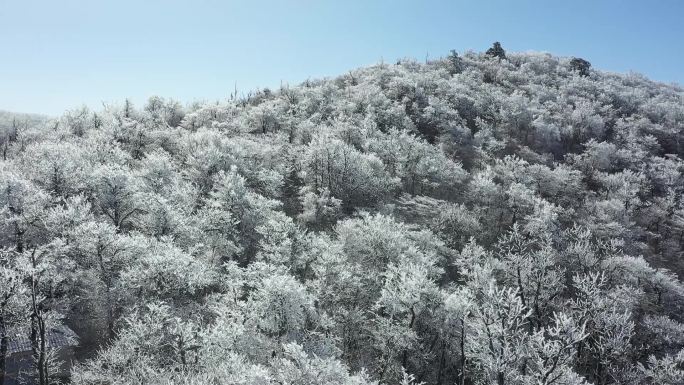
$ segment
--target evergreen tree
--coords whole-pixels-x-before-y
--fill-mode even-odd
[[[493,43],[492,47],[491,47],[486,51],[486,55],[490,56],[491,57],[496,57],[500,59],[506,59],[506,54],[499,41]]]

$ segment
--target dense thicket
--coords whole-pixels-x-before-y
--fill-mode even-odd
[[[354,70],[340,77],[252,93],[246,97],[185,107],[175,101],[154,97],[141,109],[127,102],[96,112],[81,107],[46,125],[21,126],[4,140],[6,158],[0,165],[0,243],[0,332],[23,324],[34,345],[37,378],[48,384],[54,356],[41,345],[41,328],[65,322],[79,332],[83,346],[98,345],[72,372],[73,384],[488,384],[682,384],[684,380],[684,287],[677,275],[683,273],[684,207],[682,200],[684,162],[684,92],[679,87],[655,83],[637,74],[620,75],[593,70],[587,61],[541,54],[505,53],[500,45],[483,54],[470,52],[423,64],[408,60]]]

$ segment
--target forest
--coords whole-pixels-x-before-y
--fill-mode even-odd
[[[595,69],[587,60],[544,53],[512,53],[496,42],[487,52],[452,52],[436,60],[383,62],[333,77],[229,96],[225,100],[184,104],[168,98],[152,97],[142,106],[126,100],[94,110],[81,106],[54,118],[0,115],[0,383],[100,385],[224,384],[257,385],[476,385],[684,384],[684,90],[678,85],[655,82],[637,73],[619,74]],[[64,327],[74,331],[75,358],[66,375],[58,374],[61,360],[49,332]],[[8,376],[13,339],[26,339],[31,362],[15,379]]]

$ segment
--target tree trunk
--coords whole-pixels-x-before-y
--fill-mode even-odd
[[[414,324],[416,315],[414,310],[412,306],[410,309],[411,313],[411,317],[409,325],[409,329],[412,329]],[[402,362],[402,366],[406,369],[408,358],[408,349],[404,349],[403,354]]]
[[[49,380],[47,363],[46,360],[46,346],[45,323],[41,316],[39,320],[40,344],[40,355],[38,365],[39,363],[40,377],[40,385],[48,385]]]
[[[465,330],[464,321],[462,318],[461,323],[461,336],[459,344],[460,346],[460,370],[459,377],[460,375],[459,384],[461,385],[465,385],[465,376],[466,378],[465,371],[466,364],[465,345]]]
[[[16,251],[21,254],[24,250],[24,239],[23,234],[24,236],[24,230],[20,229],[19,224],[15,224],[15,228],[16,246]]]
[[[48,385],[46,358],[45,333],[45,325],[41,315],[37,312],[34,312],[31,316],[31,333],[30,337],[32,344],[33,355],[36,367],[38,373],[39,385]]]
[[[37,287],[38,283],[34,272],[31,277],[31,303],[32,307],[31,320],[31,333],[30,337],[34,359],[37,367],[39,381],[39,385],[48,385],[48,373],[46,359],[46,346],[45,323],[42,312],[41,306],[37,300]],[[36,251],[34,247],[31,257],[32,264],[35,270],[36,265],[35,254]]]
[[[111,341],[114,335],[114,313],[111,289],[112,285],[111,278],[105,266],[102,250],[98,250],[98,259],[101,277],[102,282],[103,281],[106,291],[106,295],[107,325],[107,342]]]
[[[0,385],[4,385],[5,381],[6,363],[6,359],[8,348],[8,338],[6,334],[6,327],[4,317],[0,317]]]
[[[441,347],[441,352],[439,362],[437,378],[437,385],[442,385],[443,367],[444,367],[445,359],[445,344],[444,340],[441,344],[442,348]]]

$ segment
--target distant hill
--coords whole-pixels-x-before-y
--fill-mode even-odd
[[[51,118],[47,116],[38,114],[24,113],[17,113],[1,110],[0,111],[0,129],[11,128],[13,125],[34,126],[44,123]]]

